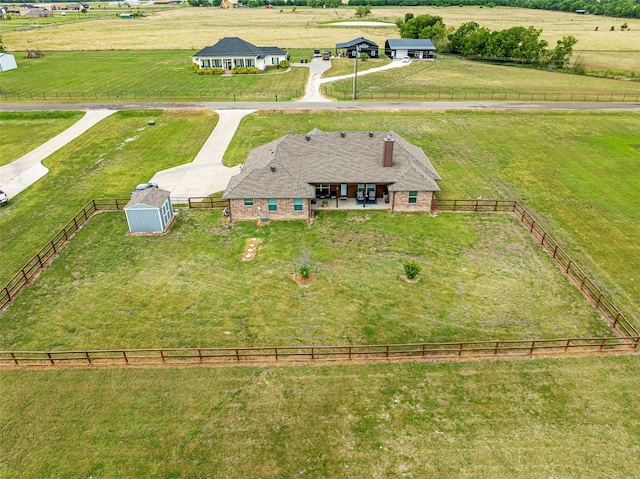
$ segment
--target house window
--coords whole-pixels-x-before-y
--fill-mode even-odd
[[[222,60],[220,59],[214,59],[213,62],[213,67],[218,68],[222,68]]]
[[[254,206],[253,198],[245,198],[244,201],[244,205],[247,206]]]
[[[245,61],[245,65],[248,67],[255,67],[255,60],[253,59],[246,59]]]
[[[319,184],[321,185],[316,185],[316,197],[322,198],[329,197],[330,193],[330,185],[328,184]]]
[[[277,210],[277,199],[273,198],[269,198],[271,199],[268,199],[268,211],[272,212],[276,212]]]
[[[417,198],[418,192],[416,191],[409,191],[408,203],[410,204],[414,204],[417,203]]]
[[[235,59],[234,62],[234,66],[237,67],[244,67],[244,60],[242,59]]]
[[[303,202],[302,198],[295,198],[293,201],[294,211],[302,211],[303,209]]]
[[[279,65],[280,61],[279,63],[279,58],[277,57],[272,57],[272,65]]]

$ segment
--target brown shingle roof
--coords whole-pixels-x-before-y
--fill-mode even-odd
[[[222,198],[309,198],[315,196],[314,184],[333,183],[368,183],[389,184],[389,191],[440,191],[435,181],[441,179],[422,150],[394,133],[350,131],[344,133],[344,138],[340,132],[324,132],[316,128],[306,135],[290,134],[250,151],[241,173],[232,177]],[[383,141],[390,133],[394,139],[393,167],[382,167]]]

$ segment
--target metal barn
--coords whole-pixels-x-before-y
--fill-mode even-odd
[[[170,197],[170,192],[156,188],[150,188],[134,194],[124,209],[128,224],[130,233],[161,233],[165,231],[173,216],[173,210]]]

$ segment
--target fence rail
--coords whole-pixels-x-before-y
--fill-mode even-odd
[[[399,100],[422,101],[498,101],[531,102],[578,102],[601,103],[637,103],[640,99],[640,93],[604,93],[600,94],[561,92],[489,92],[483,91],[477,92],[419,90],[381,89],[379,90],[362,90],[357,92],[357,99],[364,100]],[[322,90],[327,96],[334,97],[340,100],[350,100],[354,97],[352,89],[339,89],[325,85]]]
[[[117,198],[115,199],[94,199],[89,202],[49,241],[45,244],[35,256],[30,259],[27,263],[0,291],[0,310],[6,306],[48,263],[85,223],[98,211],[114,211],[123,210],[130,199]],[[216,209],[222,209],[228,206],[228,200],[208,197],[204,198],[184,198],[184,203],[188,208],[197,209],[211,208]]]
[[[481,359],[515,357],[519,356],[604,354],[633,352],[637,347],[639,337],[606,337],[602,338],[575,338],[432,343],[326,346],[288,346],[217,348],[178,348],[63,351],[0,351],[0,367],[29,366],[73,366],[179,364],[283,362],[361,361],[441,359]]]
[[[517,202],[513,200],[461,200],[435,199],[433,205],[434,210],[443,211],[477,212],[511,212],[515,209]]]
[[[423,358],[477,358],[561,354],[614,353],[637,351],[640,340],[640,333],[523,206],[513,200],[455,200],[439,199],[434,201],[434,211],[511,212],[547,251],[558,265],[610,324],[617,337],[479,341],[471,342],[332,346],[306,346],[215,348],[188,348],[93,350],[77,351],[0,351],[0,366],[21,366],[80,364],[91,365],[124,363],[129,364],[230,362],[285,361],[379,360],[383,359],[412,360]],[[123,210],[129,199],[93,199],[28,262],[0,292],[0,309],[9,303],[19,292],[96,212]],[[228,202],[219,198],[187,198],[186,205],[190,208],[225,208]]]
[[[14,92],[0,91],[0,100],[7,102],[13,101],[18,102],[75,102],[79,101],[86,102],[153,101],[226,101],[230,102],[239,101],[249,101],[270,102],[285,101],[302,96],[305,91],[298,89],[283,89],[281,90],[253,91],[233,90],[179,91],[132,91],[83,92],[71,91],[61,92],[57,91],[51,92]]]
[[[587,299],[591,301],[597,310],[604,316],[616,333],[623,337],[640,335],[638,331],[582,270],[575,262],[546,231],[523,206],[516,202],[513,213],[532,235],[547,251],[562,270],[566,273]]]
[[[583,294],[595,307],[599,311],[616,333],[621,337],[636,337],[640,335],[638,331],[619,310],[602,292],[567,253],[518,201],[492,200],[461,200],[435,199],[433,206],[435,211],[486,212],[512,212],[531,234],[535,240],[548,252],[559,267],[564,271]]]

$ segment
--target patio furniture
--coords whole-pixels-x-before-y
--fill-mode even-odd
[[[363,201],[364,203],[365,199],[364,192],[359,190],[358,192],[357,190],[356,197],[357,201]]]
[[[368,200],[374,202],[376,201],[376,194],[375,190],[370,190],[368,193]]]

